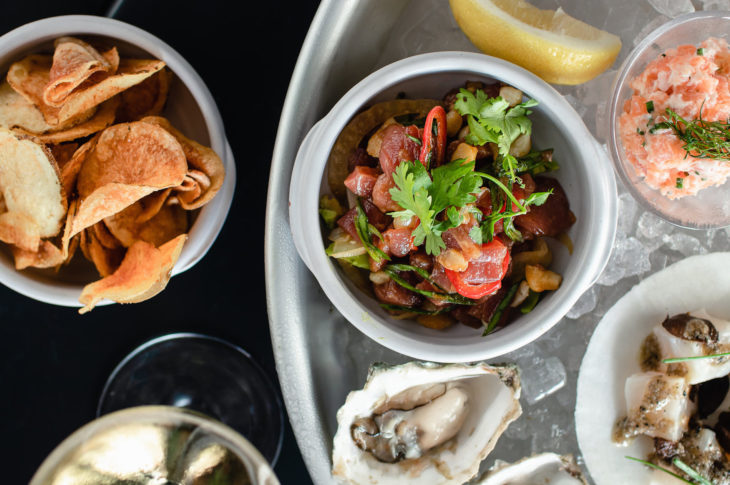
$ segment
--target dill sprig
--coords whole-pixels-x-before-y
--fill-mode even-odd
[[[724,121],[709,121],[702,119],[702,108],[700,108],[698,119],[689,121],[683,118],[670,108],[666,108],[667,121],[655,124],[651,131],[668,128],[673,130],[680,140],[684,143],[683,148],[690,157],[723,160],[730,160],[730,119]]]

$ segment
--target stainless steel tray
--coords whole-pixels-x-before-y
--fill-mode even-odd
[[[316,485],[335,483],[330,474],[332,438],[336,429],[336,412],[350,390],[362,387],[370,362],[400,363],[410,360],[371,341],[343,319],[332,306],[296,253],[288,226],[288,202],[289,180],[298,146],[310,127],[352,86],[376,68],[409,55],[440,50],[475,50],[453,21],[446,0],[323,0],[310,28],[290,84],[279,127],[271,166],[266,221],[266,284],[268,311],[277,369],[287,410],[304,460]],[[516,362],[523,371],[523,416],[511,425],[481,469],[485,469],[498,458],[512,461],[542,450],[573,454],[581,462],[573,421],[577,373],[586,346],[595,325],[616,300],[641,279],[688,255],[730,249],[730,240],[725,230],[691,231],[677,229],[647,213],[619,185],[620,211],[618,233],[611,260],[597,284],[588,290],[565,319],[537,341],[497,360]],[[653,8],[660,0],[614,0],[610,2],[573,0],[531,0],[540,8],[562,8],[572,15],[621,36],[624,45],[618,60],[610,70],[580,87],[559,87],[601,143],[606,138],[606,106],[616,69],[634,45],[636,40],[669,18]],[[675,13],[692,8],[690,1],[670,0],[667,4]],[[716,4],[718,0],[696,0],[697,6]]]

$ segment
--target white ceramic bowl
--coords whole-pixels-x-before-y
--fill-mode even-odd
[[[370,75],[355,86],[311,130],[300,147],[292,175],[289,198],[291,231],[298,252],[331,301],[348,320],[369,337],[388,348],[418,359],[446,362],[469,362],[502,355],[534,340],[557,323],[598,276],[607,262],[615,234],[617,215],[616,187],[611,164],[577,114],[557,91],[528,71],[502,60],[479,54],[460,52],[439,52],[411,57],[387,66]],[[376,300],[361,292],[326,255],[318,213],[319,194],[329,190],[323,176],[330,150],[343,127],[362,108],[375,102],[393,99],[402,91],[412,98],[427,97],[441,99],[449,89],[460,86],[467,80],[476,81],[500,80],[515,86],[540,103],[533,111],[533,146],[554,149],[555,158],[560,164],[560,170],[550,175],[558,179],[566,192],[577,221],[569,231],[575,247],[573,254],[556,245],[551,268],[563,275],[562,288],[544,297],[534,310],[487,337],[481,337],[481,331],[462,325],[456,325],[441,331],[429,329],[411,321],[401,321],[391,318]]]
[[[190,138],[213,148],[223,161],[226,171],[224,184],[214,199],[200,210],[189,232],[189,238],[173,271],[173,275],[189,269],[205,255],[221,229],[231,205],[235,184],[235,162],[225,136],[222,119],[212,96],[203,81],[190,64],[168,45],[153,35],[136,27],[113,19],[91,16],[60,16],[41,20],[24,25],[0,37],[0,68],[3,78],[10,64],[31,53],[52,52],[53,41],[60,36],[75,35],[106,40],[117,47],[122,57],[139,56],[163,60],[175,76],[163,114],[176,127]],[[30,269],[21,271],[15,270],[12,256],[5,245],[0,244],[0,283],[31,298],[48,303],[65,306],[80,306],[78,299],[84,285],[99,278],[91,266],[79,261],[59,271]]]

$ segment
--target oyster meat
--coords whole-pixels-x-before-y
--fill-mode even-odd
[[[443,364],[412,362],[395,366],[373,364],[363,389],[351,392],[337,414],[338,428],[334,441],[332,474],[339,482],[354,485],[461,484],[477,475],[480,463],[494,447],[499,437],[509,424],[521,414],[519,372],[514,365],[491,366],[484,363],[466,364]]]
[[[561,456],[554,453],[543,453],[526,458],[511,464],[497,460],[494,466],[479,479],[474,485],[532,485],[536,484],[545,485],[587,485],[586,481],[571,456]]]

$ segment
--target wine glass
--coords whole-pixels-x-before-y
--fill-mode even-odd
[[[192,333],[175,333],[150,340],[132,351],[112,372],[102,392],[97,409],[97,416],[127,408],[144,405],[165,405],[194,410],[221,421],[240,433],[253,444],[273,467],[277,460],[283,440],[283,414],[280,400],[274,386],[263,371],[243,349],[218,338]]]
[[[219,484],[242,485],[280,485],[278,480],[264,458],[253,445],[231,428],[203,414],[171,406],[141,406],[107,414],[80,428],[60,444],[46,459],[31,479],[30,485],[103,485],[107,484],[142,485],[210,485]]]

